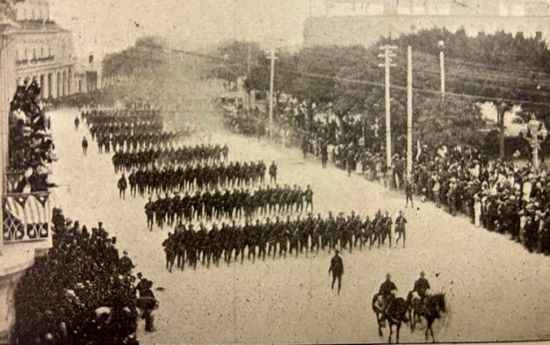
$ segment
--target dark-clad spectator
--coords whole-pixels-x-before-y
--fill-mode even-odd
[[[332,278],[331,289],[334,289],[334,285],[337,280],[338,282],[338,294],[340,294],[341,286],[341,280],[344,273],[344,266],[343,261],[339,254],[339,249],[335,249],[335,254],[332,258],[330,264],[329,270],[329,274],[332,273]]]
[[[123,173],[121,177],[118,181],[117,186],[119,190],[119,197],[123,199],[125,199],[125,192],[127,188],[127,181],[125,176],[124,173]]]
[[[86,138],[86,136],[84,136],[81,144],[83,152],[83,155],[86,156],[87,154],[88,146],[89,146],[88,142]]]

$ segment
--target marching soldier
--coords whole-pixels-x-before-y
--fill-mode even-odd
[[[153,202],[152,201],[150,196],[145,206],[145,211],[147,219],[147,227],[148,227],[151,232],[153,227],[154,207],[155,207]]]
[[[307,212],[313,212],[313,192],[310,187],[309,185],[308,185],[304,193],[305,205],[306,203],[305,210]]]
[[[270,181],[270,183],[277,183],[277,167],[274,161],[273,161],[269,169]]]

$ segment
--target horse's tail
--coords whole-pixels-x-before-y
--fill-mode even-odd
[[[437,294],[433,294],[431,297],[437,306],[439,311],[443,312],[444,314],[446,311],[446,306],[445,293],[435,293]]]
[[[413,294],[413,291],[409,291],[407,295],[407,297],[406,302],[408,307],[410,308],[411,306]]]

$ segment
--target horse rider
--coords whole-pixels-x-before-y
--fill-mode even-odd
[[[422,303],[424,303],[425,299],[426,299],[427,293],[430,288],[430,285],[428,281],[425,277],[425,272],[421,270],[420,274],[420,278],[419,278],[415,281],[414,286],[412,292],[416,292],[420,297]]]
[[[397,288],[395,284],[391,280],[391,275],[386,273],[386,280],[381,284],[378,295],[382,297],[381,310],[382,308],[382,317],[381,322],[384,321],[386,312],[389,305],[392,299],[395,298],[395,293],[397,292]]]

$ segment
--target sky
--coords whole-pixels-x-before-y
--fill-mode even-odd
[[[303,42],[303,22],[309,14],[310,4],[314,15],[321,11],[323,0],[93,0],[51,0],[51,17],[64,27],[75,32],[75,47],[84,55],[93,52],[100,54],[124,48],[138,36],[154,34],[166,37],[170,42],[185,43],[190,47],[198,47],[205,44],[233,38],[258,41],[266,45],[287,46],[296,46]]]

